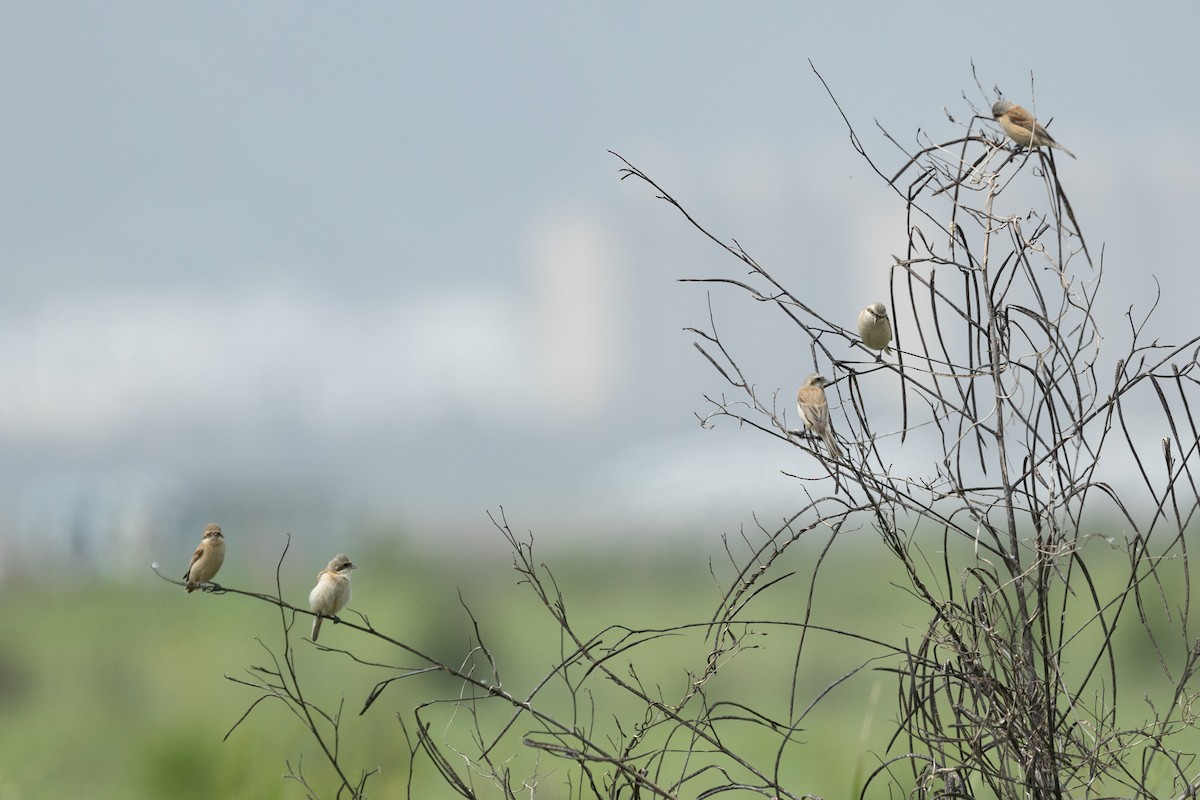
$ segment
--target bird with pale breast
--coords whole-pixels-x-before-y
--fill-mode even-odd
[[[317,641],[323,617],[336,618],[337,613],[343,609],[351,600],[350,572],[357,568],[345,554],[338,554],[328,564],[326,568],[319,573],[317,583],[310,593],[309,599],[310,609],[315,615],[313,622],[311,637],[312,641]]]
[[[225,553],[224,537],[220,527],[215,524],[209,524],[205,528],[201,542],[194,552],[188,568],[183,577],[186,591],[190,594],[202,584],[209,583],[223,564]]]
[[[1075,155],[1056,141],[1051,135],[1033,116],[1028,110],[1005,99],[1000,99],[992,107],[993,117],[1000,125],[1005,134],[1018,145],[1030,148],[1048,147],[1058,149],[1075,159]]]
[[[863,344],[870,349],[878,351],[876,359],[881,361],[883,353],[891,354],[890,342],[892,338],[892,329],[885,305],[879,301],[864,308],[858,318],[858,331]]]
[[[833,458],[840,458],[841,454],[832,430],[829,409],[824,387],[829,382],[825,377],[814,372],[807,377],[797,393],[797,409],[807,429],[821,437]]]

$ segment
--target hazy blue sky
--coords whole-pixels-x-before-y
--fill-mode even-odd
[[[718,235],[737,239],[779,278],[848,320],[881,293],[904,231],[900,205],[849,146],[844,126],[806,60],[822,71],[869,151],[890,168],[902,160],[874,125],[876,120],[903,141],[956,135],[942,107],[963,118],[983,103],[970,72],[1028,106],[1035,76],[1037,113],[1080,158],[1058,164],[1092,248],[1106,244],[1105,307],[1118,327],[1123,308],[1153,303],[1152,273],[1169,286],[1157,318],[1167,340],[1193,334],[1196,282],[1191,240],[1198,211],[1196,4],[1133,13],[1082,2],[1031,4],[570,3],[325,3],[321,2],[5,3],[0,10],[0,96],[4,111],[0,214],[0,531],[13,553],[31,535],[70,537],[86,515],[191,541],[209,519],[238,522],[256,505],[305,535],[302,510],[320,508],[310,525],[395,516],[419,536],[487,533],[485,510],[504,504],[516,526],[543,533],[695,523],[714,537],[764,508],[787,508],[796,487],[779,473],[795,456],[746,431],[699,429],[700,396],[723,388],[681,328],[706,321],[706,291],[675,279],[731,273],[735,265],[638,184],[619,181],[614,149],[658,179]],[[791,393],[808,369],[799,343],[779,339],[756,347],[759,385]],[[735,303],[722,311],[732,328],[755,308]]]

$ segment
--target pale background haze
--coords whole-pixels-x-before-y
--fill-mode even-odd
[[[1154,275],[1165,287],[1153,325],[1168,342],[1194,336],[1197,147],[1198,7],[1186,3],[1144,14],[1086,3],[873,5],[636,3],[394,4],[286,2],[176,4],[8,3],[0,11],[0,96],[4,110],[0,237],[0,574],[45,550],[107,568],[143,569],[152,558],[183,561],[208,520],[277,551],[282,532],[342,542],[372,525],[408,537],[473,541],[493,536],[485,511],[503,506],[515,527],[554,537],[697,531],[711,540],[751,518],[794,508],[796,453],[727,424],[705,432],[693,414],[724,387],[682,329],[707,323],[707,290],[675,279],[740,273],[738,264],[694,232],[644,185],[619,179],[615,150],[654,177],[719,237],[737,240],[791,289],[850,326],[862,305],[886,297],[887,266],[904,241],[903,206],[851,148],[841,119],[807,62],[823,73],[869,152],[891,173],[904,161],[875,123],[915,150],[918,132],[940,142],[958,134],[941,109],[965,120],[995,83],[1011,98],[1035,111],[1080,159],[1057,161],[1094,256],[1105,246],[1101,329],[1122,330],[1127,306],[1144,316],[1155,301]],[[729,293],[712,295],[722,332],[747,335],[757,385],[789,396],[812,365],[795,329],[757,340],[748,321],[769,312]],[[121,546],[101,554],[92,541],[113,534]]]

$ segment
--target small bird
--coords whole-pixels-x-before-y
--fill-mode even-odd
[[[879,301],[864,308],[858,318],[858,331],[864,345],[871,349],[879,351],[875,360],[881,360],[883,354],[891,354],[890,342],[892,338],[892,329],[885,305]]]
[[[828,384],[828,380],[817,372],[807,377],[797,393],[797,408],[806,428],[822,438],[833,458],[840,458],[841,454],[832,430],[827,398],[823,387]]]
[[[194,552],[188,569],[183,576],[186,592],[191,593],[202,584],[210,582],[222,565],[225,557],[225,543],[221,528],[215,524],[209,524],[205,528],[201,542]]]
[[[998,121],[1005,134],[1018,145],[1031,148],[1048,147],[1059,149],[1074,159],[1075,155],[1056,141],[1051,135],[1026,109],[1007,100],[1003,99],[996,102],[992,108],[993,117]]]
[[[313,623],[311,637],[314,643],[317,639],[323,617],[336,618],[337,613],[351,601],[351,571],[357,568],[345,554],[338,554],[328,563],[327,567],[318,574],[318,582],[310,593],[309,599],[310,609],[315,615]]]

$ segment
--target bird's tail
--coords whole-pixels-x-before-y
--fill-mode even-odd
[[[841,459],[841,452],[831,427],[828,427],[823,433],[823,439],[832,457],[836,459]]]
[[[311,637],[313,643],[317,641],[323,617],[319,613],[314,616]]]

